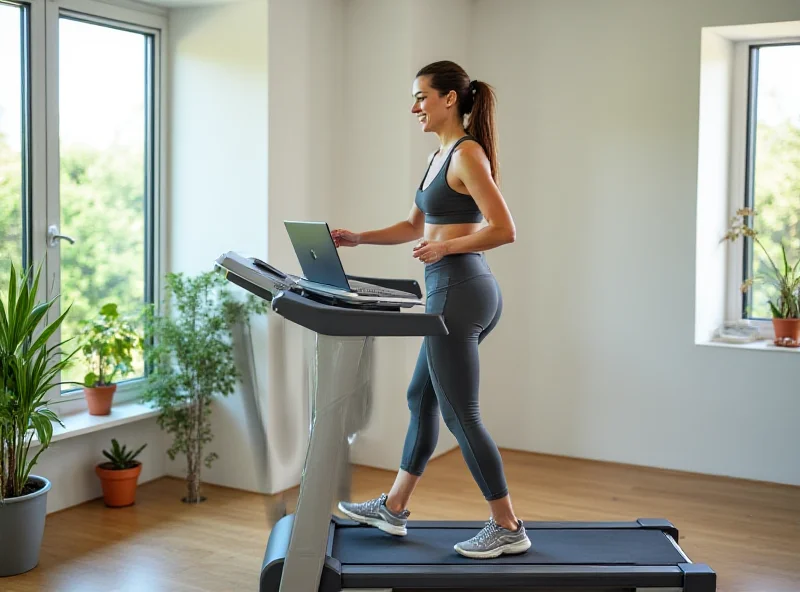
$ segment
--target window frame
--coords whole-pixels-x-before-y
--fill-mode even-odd
[[[152,65],[153,69],[150,111],[152,141],[146,154],[150,169],[147,184],[152,194],[146,201],[147,228],[151,234],[148,238],[150,256],[145,266],[147,294],[158,307],[163,297],[162,277],[166,268],[166,127],[164,122],[168,104],[166,54],[168,40],[166,12],[162,9],[130,6],[122,0],[112,5],[101,0],[23,0],[18,3],[29,5],[30,23],[29,51],[31,176],[31,215],[29,233],[31,263],[44,261],[42,277],[48,280],[40,282],[38,299],[51,298],[60,292],[60,241],[50,248],[46,242],[48,224],[60,224],[59,189],[60,166],[58,139],[58,40],[59,20],[62,15],[88,22],[144,33],[153,36]],[[58,384],[48,393],[49,405],[60,415],[84,412],[89,408],[80,387],[63,395]],[[144,377],[120,381],[114,399],[114,406],[137,399],[145,383]],[[59,300],[55,301],[51,314],[55,319],[60,313]],[[51,345],[55,345],[61,340],[59,331],[52,338]]]
[[[751,103],[757,89],[752,80],[753,68],[751,57],[754,48],[792,44],[800,44],[800,36],[758,37],[734,42],[734,53],[732,66],[730,144],[728,218],[735,216],[737,210],[749,206],[750,191],[749,187],[752,172],[750,147],[753,141],[754,123],[751,119],[752,114]],[[758,329],[760,339],[774,340],[774,329],[771,319],[748,319],[744,313],[744,296],[740,288],[744,279],[745,261],[752,242],[743,238],[740,242],[728,246],[726,256],[727,278],[725,306],[725,315],[727,319],[747,323]]]
[[[40,222],[36,216],[36,210],[33,206],[34,196],[44,194],[43,182],[45,173],[44,130],[42,124],[44,113],[43,102],[44,94],[36,75],[43,67],[44,52],[40,49],[44,46],[43,25],[43,0],[0,0],[0,4],[20,8],[25,19],[20,23],[22,69],[21,91],[23,143],[21,147],[23,169],[22,174],[22,189],[25,202],[22,206],[22,268],[27,267],[32,261],[36,261],[36,247],[32,237]],[[40,301],[46,297],[45,287],[40,284],[36,297]]]

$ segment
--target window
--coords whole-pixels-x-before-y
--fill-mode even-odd
[[[784,264],[781,243],[786,247],[789,264],[793,264],[800,250],[800,40],[792,43],[747,44],[748,89],[747,93],[745,175],[741,206],[755,209],[758,213],[751,221],[769,258],[782,270]],[[741,314],[744,319],[765,320],[773,317],[768,302],[776,297],[776,289],[768,281],[755,281],[750,289],[741,295]],[[744,243],[741,281],[769,276],[771,268],[763,250],[747,238]]]
[[[774,332],[769,301],[776,291],[769,280],[770,258],[780,269],[783,265],[782,241],[790,264],[796,262],[800,248],[800,21],[705,27],[701,30],[697,163],[697,194],[695,252],[695,344],[735,345],[781,351],[800,351],[772,346]],[[744,218],[757,231],[759,244],[749,238],[739,236],[734,242],[724,241],[731,219],[739,220],[737,213],[744,208],[755,209],[758,216]]]
[[[107,302],[115,302],[123,314],[137,315],[142,305],[157,299],[160,268],[161,152],[160,114],[162,105],[160,56],[165,20],[155,12],[133,10],[91,0],[0,0],[0,147],[0,255],[6,280],[9,260],[20,266],[44,264],[40,298],[58,296],[56,314],[72,306],[54,343],[69,339],[71,349],[84,321],[94,317]],[[79,353],[61,377],[61,400],[82,399],[80,383],[90,368]],[[134,361],[134,373],[120,380],[118,401],[146,374],[140,354]]]
[[[29,61],[26,41],[29,37],[29,12],[26,6],[0,2],[0,94],[0,261],[13,262],[17,270],[28,263],[28,219],[30,192],[28,141],[29,119],[27,100],[30,95],[28,81]],[[8,288],[7,262],[0,277],[0,292],[5,292]]]
[[[153,35],[91,22],[85,22],[64,14],[59,18],[58,43],[59,186],[57,195],[60,232],[76,242],[60,242],[61,299],[73,307],[62,328],[62,340],[79,336],[80,322],[96,314],[106,302],[116,302],[121,314],[135,315],[142,303],[153,301],[152,255],[152,224],[153,168],[148,159],[152,153],[153,135],[152,117],[153,91]],[[79,382],[91,369],[83,359],[78,359],[62,380]],[[144,376],[143,362],[139,354],[134,360],[134,373],[128,380]],[[63,385],[64,392],[74,389],[74,385]]]

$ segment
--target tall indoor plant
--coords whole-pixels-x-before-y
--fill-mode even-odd
[[[185,453],[187,462],[187,494],[182,501],[196,504],[204,500],[200,490],[202,464],[209,467],[218,454],[212,452],[203,457],[203,447],[213,439],[210,422],[211,404],[216,395],[226,396],[231,394],[240,376],[235,363],[232,342],[232,327],[235,323],[246,322],[250,314],[268,311],[268,303],[249,296],[243,301],[238,301],[226,290],[229,285],[219,273],[211,271],[194,276],[172,273],[165,276],[167,299],[160,312],[153,306],[145,310],[145,358],[151,367],[142,401],[153,403],[160,411],[158,418],[159,425],[174,437],[167,454],[172,461],[180,453]]]
[[[759,238],[757,230],[747,223],[748,218],[756,217],[757,211],[751,208],[741,208],[730,221],[729,228],[722,240],[732,242],[743,236],[752,240],[764,253],[768,262],[767,277],[776,290],[778,296],[768,301],[772,315],[772,320],[777,344],[800,345],[800,253],[797,254],[795,263],[791,264],[783,242],[780,243],[781,257],[777,265]],[[743,283],[741,288],[743,292],[751,287],[754,281],[751,277]]]
[[[102,307],[96,317],[84,323],[79,339],[81,351],[89,365],[90,371],[84,376],[83,389],[90,415],[109,415],[117,386],[115,379],[132,373],[133,351],[140,347],[140,339],[131,320],[119,314],[117,303],[109,302]]]
[[[52,484],[45,478],[31,473],[39,457],[50,444],[54,422],[61,423],[44,398],[50,389],[59,384],[56,380],[73,354],[63,355],[60,349],[63,342],[51,347],[48,343],[68,313],[69,308],[49,324],[46,319],[56,298],[36,304],[41,265],[31,279],[30,269],[18,276],[12,263],[7,299],[0,301],[0,576],[14,575],[34,568],[38,563],[46,514],[46,496]],[[31,455],[34,433],[38,441],[38,451]]]

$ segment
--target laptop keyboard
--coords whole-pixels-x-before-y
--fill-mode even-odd
[[[349,285],[353,291],[360,295],[371,296],[402,297],[413,297],[409,293],[362,282],[355,280],[350,280]]]

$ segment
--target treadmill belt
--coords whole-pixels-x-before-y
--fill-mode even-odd
[[[633,529],[534,529],[527,532],[533,546],[526,553],[518,555],[506,555],[493,559],[481,559],[481,563],[557,565],[562,564],[591,565],[672,565],[685,562],[684,558],[666,536],[659,530]],[[473,564],[479,560],[462,557],[453,548],[455,543],[468,539],[476,533],[475,528],[409,528],[407,537],[397,537],[367,526],[336,528],[332,555],[346,565],[414,565]]]

